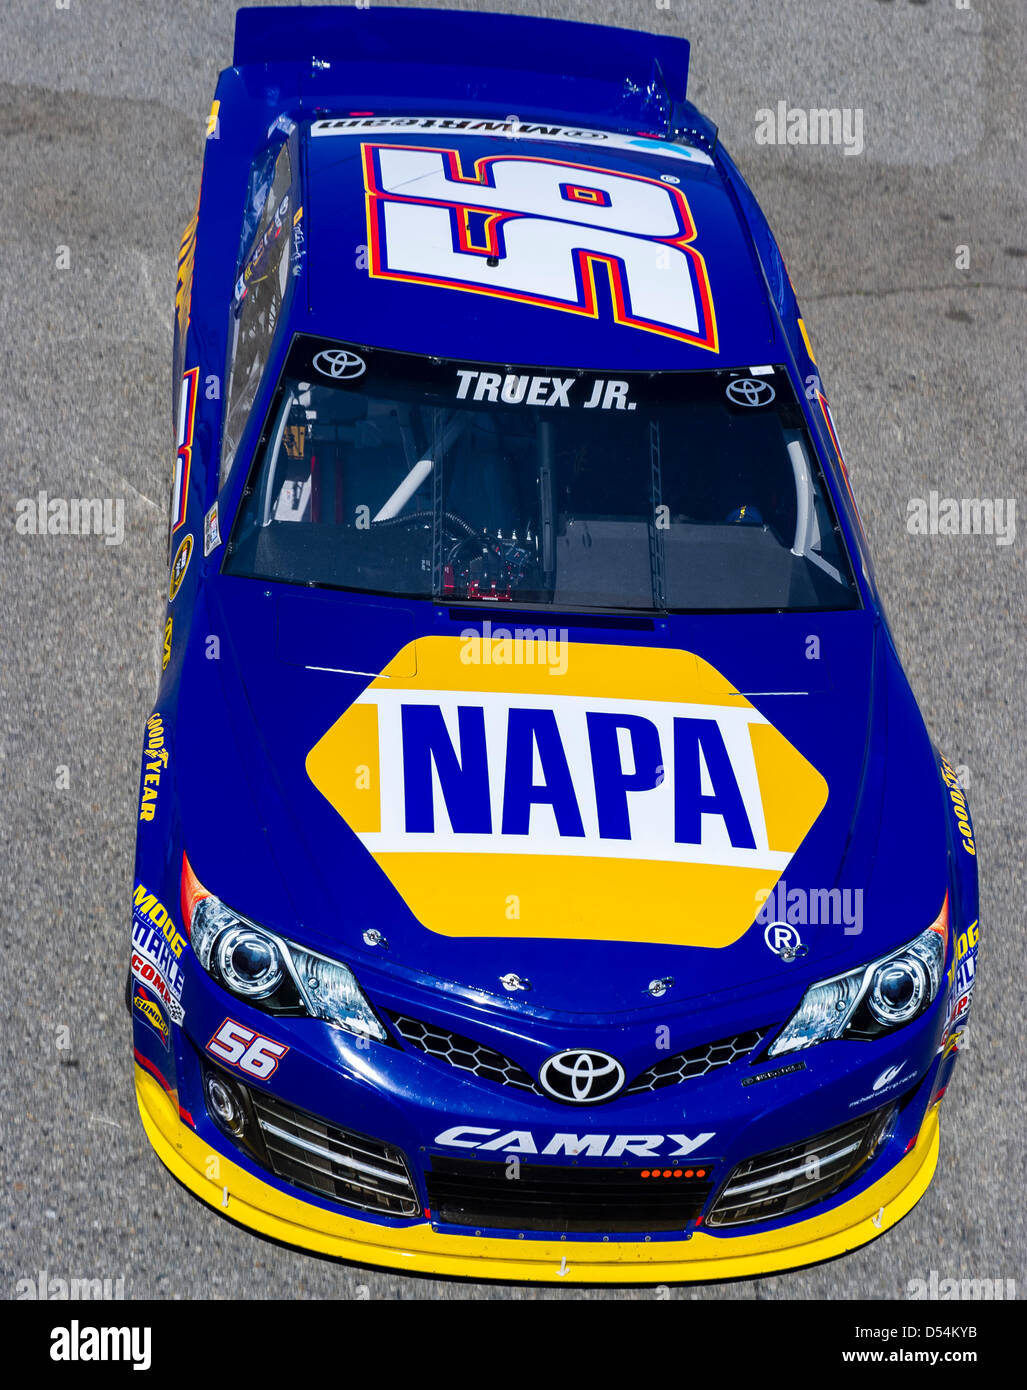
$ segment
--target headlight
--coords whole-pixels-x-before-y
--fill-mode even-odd
[[[943,975],[948,933],[948,896],[936,921],[906,946],[855,971],[816,983],[807,990],[799,1006],[769,1050],[770,1057],[797,1051],[827,1040],[845,1037],[870,1039],[906,1025],[922,1014],[937,996]]]
[[[234,912],[200,885],[183,855],[182,908],[194,953],[206,972],[226,990],[263,1011],[279,1015],[316,1017],[347,1031],[383,1041],[389,1036],[348,968],[342,963],[300,947]]]
[[[282,982],[284,972],[283,955],[275,940],[252,926],[234,926],[221,933],[217,940],[215,957],[217,973],[232,992],[253,1000],[264,998],[273,994]]]

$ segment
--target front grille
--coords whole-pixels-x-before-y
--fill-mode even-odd
[[[830,1196],[855,1175],[876,1152],[896,1107],[889,1105],[800,1143],[764,1153],[735,1166],[719,1194],[706,1221],[707,1226],[719,1227],[765,1220],[792,1212]]]
[[[489,1047],[435,1025],[400,1014],[390,1012],[389,1016],[401,1037],[411,1046],[456,1068],[470,1072],[486,1080],[538,1093],[538,1089],[532,1077],[516,1063]]]
[[[660,1168],[628,1169],[568,1167],[520,1164],[513,1177],[507,1162],[435,1157],[426,1176],[431,1217],[443,1223],[468,1227],[568,1233],[649,1233],[685,1230],[697,1220],[710,1192],[709,1169]]]
[[[752,1030],[714,1042],[697,1046],[679,1054],[661,1060],[643,1072],[626,1088],[628,1093],[652,1091],[705,1075],[712,1071],[731,1064],[740,1058],[754,1051],[770,1028]]]
[[[363,1209],[401,1217],[418,1216],[420,1209],[403,1153],[394,1147],[350,1131],[252,1088],[249,1093],[271,1169],[280,1178],[335,1201]]]

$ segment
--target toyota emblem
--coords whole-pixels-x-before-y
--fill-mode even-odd
[[[768,404],[775,398],[776,392],[769,382],[755,377],[742,377],[733,379],[726,388],[726,395],[733,403],[750,407],[762,406]]]
[[[548,1095],[561,1102],[571,1104],[596,1104],[612,1099],[621,1089],[625,1081],[625,1071],[616,1059],[602,1052],[585,1049],[573,1049],[554,1054],[545,1061],[539,1073],[539,1082]]]
[[[357,353],[344,349],[325,349],[317,353],[313,359],[313,367],[322,374],[336,380],[355,378],[361,376],[366,370],[366,362]]]

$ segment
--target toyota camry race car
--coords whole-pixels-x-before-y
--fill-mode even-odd
[[[163,1164],[195,1194],[234,1220],[278,1240],[368,1265],[467,1277],[617,1284],[744,1277],[810,1263],[860,1246],[900,1220],[924,1193],[938,1160],[938,1112],[969,1011],[978,947],[976,844],[960,779],[928,737],[886,623],[828,405],[791,284],[766,221],[711,125],[686,99],[687,42],[628,31],[500,15],[352,8],[242,10],[209,121],[198,207],[181,246],[174,341],[174,464],[162,678],[143,741],[129,990],[141,1120]]]

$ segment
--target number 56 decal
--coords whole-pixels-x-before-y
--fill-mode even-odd
[[[684,193],[658,179],[574,162],[514,155],[486,155],[475,162],[473,172],[465,172],[458,152],[445,147],[363,144],[370,275],[488,295],[600,318],[600,283],[607,285],[614,322],[718,351],[716,320],[704,258],[692,244],[697,232]]]
[[[266,1080],[274,1073],[280,1060],[289,1050],[288,1046],[275,1042],[227,1017],[207,1044],[207,1051],[221,1060],[258,1079]]]

